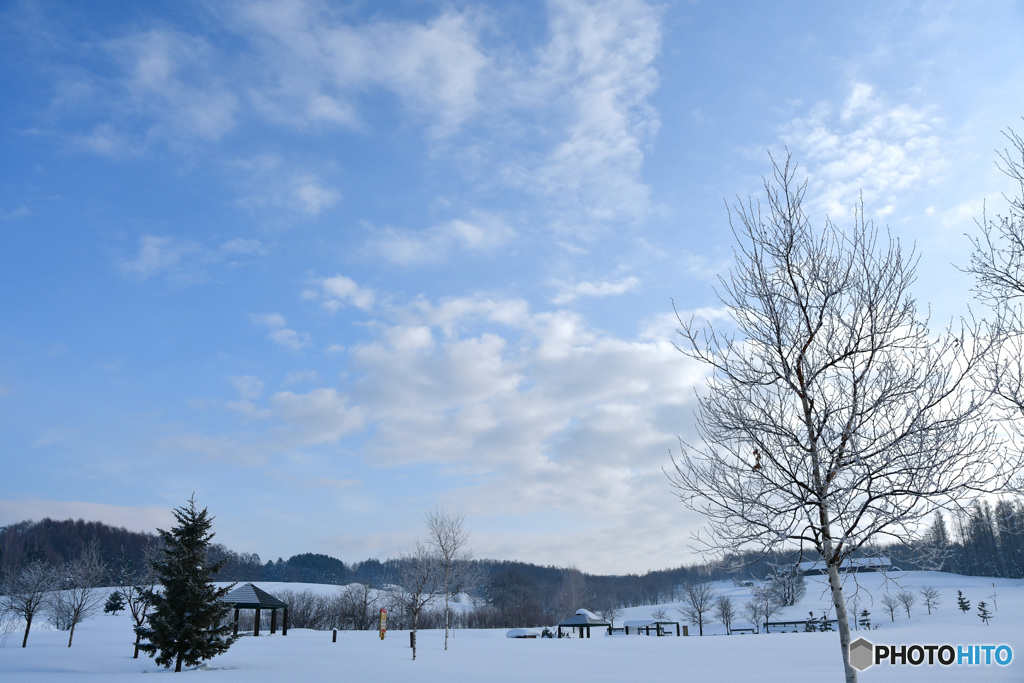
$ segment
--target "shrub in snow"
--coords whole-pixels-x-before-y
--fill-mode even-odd
[[[987,604],[984,600],[978,603],[978,615],[987,626],[992,616],[991,612],[987,608]]]

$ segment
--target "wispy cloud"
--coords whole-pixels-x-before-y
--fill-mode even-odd
[[[203,282],[208,279],[208,270],[214,266],[245,263],[239,257],[258,257],[268,253],[267,247],[259,240],[244,238],[235,238],[215,247],[207,246],[191,240],[170,236],[143,235],[139,237],[137,251],[133,256],[119,259],[118,267],[125,276],[131,279],[142,281],[158,276],[166,277],[177,284],[188,285]]]
[[[358,103],[360,94],[370,88],[384,88],[400,96],[410,110],[423,114],[437,136],[452,132],[477,111],[477,77],[488,61],[477,47],[477,28],[469,14],[448,10],[422,23],[379,20],[351,24],[325,3],[299,0],[273,0],[239,6],[232,18],[243,32],[258,35],[261,51],[258,55],[263,78],[249,92],[258,109],[269,119],[301,127],[332,125],[355,127],[362,126]]]
[[[0,219],[7,221],[14,221],[29,217],[33,213],[26,205],[21,205],[14,209],[9,211],[0,210]]]
[[[287,327],[287,322],[284,316],[278,313],[252,314],[250,318],[254,325],[271,328],[267,335],[268,339],[288,349],[297,351],[310,344],[310,337],[308,333],[300,332]]]
[[[892,211],[901,192],[915,185],[925,184],[939,177],[949,162],[943,157],[941,141],[936,132],[941,126],[941,119],[930,110],[905,104],[891,105],[868,83],[855,83],[845,101],[837,107],[829,103],[818,103],[808,115],[792,121],[781,130],[781,140],[793,150],[814,182],[811,201],[835,219],[851,214],[861,192],[875,208],[872,214],[882,217]]]
[[[369,241],[368,248],[374,255],[399,265],[420,265],[444,262],[453,251],[484,253],[490,253],[509,242],[515,235],[514,230],[498,217],[484,214],[477,214],[467,219],[457,219],[419,231],[386,228],[375,232]]]
[[[659,126],[657,111],[647,101],[659,83],[653,62],[661,46],[659,11],[642,2],[606,2],[590,3],[568,1],[551,4],[551,40],[540,53],[535,69],[522,75],[511,90],[523,105],[545,109],[562,127],[538,163],[530,159],[513,160],[503,171],[507,180],[543,195],[569,212],[561,219],[567,229],[586,232],[590,222],[637,221],[650,212],[650,193],[641,176],[645,146],[651,142]]]
[[[570,303],[580,297],[603,297],[620,295],[636,289],[640,284],[640,279],[631,276],[615,282],[606,281],[602,282],[583,282],[572,284],[562,284],[559,292],[552,300],[554,304],[559,305]]]
[[[122,98],[117,116],[144,114],[152,123],[146,135],[150,138],[217,140],[235,128],[238,101],[225,79],[223,66],[218,67],[222,57],[205,39],[166,28],[148,30],[111,40],[105,46],[122,67],[122,75],[118,83]]]
[[[197,243],[168,236],[158,236],[146,235],[139,238],[136,257],[121,262],[121,271],[129,277],[145,280],[159,273],[180,272],[186,268],[184,261],[190,257],[201,254],[204,250]]]
[[[339,203],[343,197],[341,191],[328,183],[322,176],[334,170],[331,164],[319,164],[321,171],[304,169],[287,162],[278,155],[265,154],[250,158],[234,160],[229,166],[239,174],[237,185],[240,192],[238,204],[248,209],[264,211],[269,208],[281,210],[291,214],[301,214],[311,217],[319,216]]]

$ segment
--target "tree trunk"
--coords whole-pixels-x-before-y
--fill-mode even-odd
[[[181,670],[182,658],[182,653],[178,651],[176,658],[175,672],[180,672]]]
[[[847,612],[837,565],[830,562],[828,566],[828,578],[833,600],[836,610],[839,635],[846,678],[846,683],[857,683],[857,671],[851,666],[849,658],[849,649],[851,638]]]
[[[141,637],[137,632],[134,649],[133,659],[137,659],[139,654],[139,645]]]
[[[28,615],[26,618],[26,626],[23,639],[22,647],[25,648],[27,645],[27,640],[29,633],[32,621],[32,615]]]
[[[446,652],[448,648],[448,641],[450,618],[449,602],[448,593],[445,593],[445,643],[444,648]]]
[[[412,635],[412,658],[415,662],[416,656],[416,640],[418,617],[418,612],[413,612]]]
[[[71,627],[69,635],[68,647],[70,648],[72,645],[72,641],[74,633],[75,626],[75,622],[73,620]]]

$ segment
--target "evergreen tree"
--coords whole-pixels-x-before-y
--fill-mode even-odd
[[[125,605],[123,595],[118,591],[114,591],[109,595],[104,607],[104,612],[112,614],[116,616],[118,612],[125,609]]]
[[[816,632],[818,629],[818,624],[817,620],[814,616],[813,611],[809,611],[809,617],[805,623],[805,632]]]
[[[965,598],[960,590],[958,590],[957,606],[961,611],[965,613],[970,610],[970,601]]]
[[[978,615],[987,626],[992,616],[991,612],[987,608],[987,602],[982,601],[978,603]]]
[[[871,626],[870,618],[870,614],[868,610],[864,609],[860,614],[859,623],[860,627],[866,630],[870,630]]]
[[[833,631],[831,621],[828,616],[828,612],[824,611],[822,616],[820,620],[819,630],[823,632],[829,632]]]
[[[234,641],[231,625],[226,619],[230,609],[222,600],[232,587],[216,588],[211,577],[221,569],[226,559],[209,564],[207,551],[214,533],[209,532],[213,522],[206,509],[197,511],[193,497],[188,502],[188,506],[175,509],[174,514],[178,524],[169,531],[158,529],[163,544],[162,555],[151,564],[161,590],[148,589],[144,594],[152,609],[145,624],[136,627],[136,633],[147,642],[138,644],[140,649],[155,658],[156,663],[168,668],[173,664],[179,673],[183,665],[192,666],[226,651]]]

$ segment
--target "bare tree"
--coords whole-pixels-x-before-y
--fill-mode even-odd
[[[764,603],[756,599],[752,599],[744,604],[742,615],[754,626],[755,630],[759,633],[762,620],[765,619],[763,612]]]
[[[375,610],[381,596],[368,584],[353,584],[345,587],[341,596],[340,605],[342,623],[355,630],[371,630],[378,623],[379,615]]]
[[[663,621],[668,620],[668,612],[664,607],[660,607],[652,611],[651,615],[652,619]]]
[[[106,567],[101,559],[98,544],[90,543],[78,557],[63,564],[57,571],[58,581],[57,586],[60,590],[53,591],[50,595],[50,608],[60,623],[69,630],[68,647],[71,647],[76,625],[96,612],[105,596],[105,592],[98,587],[106,572]]]
[[[770,620],[773,615],[778,612],[782,605],[780,604],[778,593],[771,584],[753,587],[752,592],[753,601],[760,605],[760,613],[765,621]]]
[[[559,618],[564,618],[573,614],[580,608],[592,607],[585,577],[580,570],[574,567],[569,567],[563,571],[557,595],[555,599],[556,607],[559,613]]]
[[[34,619],[47,605],[50,591],[53,590],[56,580],[52,567],[42,561],[35,561],[16,568],[7,574],[3,591],[2,604],[4,612],[25,620],[25,628],[22,645],[24,649],[27,645],[27,639]]]
[[[133,659],[138,659],[141,636],[139,631],[145,622],[150,606],[149,601],[145,599],[145,595],[156,587],[152,566],[157,554],[156,548],[150,546],[145,549],[142,567],[134,567],[126,562],[122,567],[118,579],[119,585],[118,589],[122,596],[134,622],[133,627],[136,634],[134,645]]]
[[[715,601],[716,595],[710,582],[701,581],[699,582],[688,582],[683,585],[683,604],[679,611],[682,616],[689,621],[698,625],[699,635],[703,636],[703,625],[707,623]]]
[[[1019,419],[1024,412],[1024,278],[1024,139],[1010,128],[1003,133],[1010,145],[999,154],[998,168],[1018,186],[1016,196],[1004,195],[1005,209],[991,218],[984,208],[981,220],[975,220],[982,235],[970,238],[974,248],[968,266],[963,270],[975,276],[974,296],[990,307],[995,315],[995,329],[992,333],[1000,339],[996,354],[991,355],[986,365],[986,378],[990,389],[1000,398],[1007,409],[1004,415],[1018,441],[1018,451],[1024,436],[1024,423]],[[1024,492],[1024,477],[1017,479],[1014,487],[1017,492]]]
[[[470,530],[465,526],[465,512],[451,513],[439,507],[427,513],[428,542],[437,557],[438,565],[438,586],[442,595],[444,604],[445,640],[445,650],[447,650],[451,618],[450,602],[458,594],[466,591],[479,579],[472,563],[472,555],[469,545]]]
[[[953,504],[979,491],[996,489],[1006,483],[1021,455],[992,459],[995,428],[988,422],[987,394],[970,381],[987,347],[967,329],[933,336],[908,290],[915,277],[916,256],[904,253],[897,239],[882,239],[858,208],[853,225],[843,231],[826,218],[824,231],[813,230],[801,207],[806,187],[795,180],[796,167],[788,158],[764,184],[766,203],[738,204],[729,219],[738,243],[735,268],[721,280],[719,295],[737,331],[729,333],[679,317],[680,352],[712,368],[706,392],[698,398],[698,444],[680,441],[681,452],[669,477],[682,503],[706,515],[708,535],[698,535],[707,551],[721,555],[741,549],[766,553],[813,549],[823,558],[837,617],[846,681],[856,681],[856,671],[849,663],[850,630],[839,567],[864,545],[882,540],[910,541],[916,537],[921,520],[937,505]]]
[[[900,605],[899,599],[889,594],[887,594],[882,597],[880,601],[882,605],[890,615],[891,621],[895,620],[894,616],[896,611]]]
[[[911,591],[904,590],[897,593],[897,598],[907,612],[908,620],[911,616],[911,609],[916,603],[916,596]]]
[[[436,556],[418,540],[412,554],[403,554],[398,559],[392,585],[390,590],[392,603],[411,618],[412,642],[412,660],[416,659],[416,640],[420,615],[427,606],[433,603],[438,594],[438,567]]]
[[[731,635],[731,624],[735,616],[735,610],[732,598],[724,595],[719,595],[714,602],[714,615],[725,627],[727,631],[727,635]]]
[[[601,605],[598,611],[599,616],[609,622],[613,629],[615,626],[615,619],[619,617],[623,611],[622,606],[615,602],[613,598],[606,597],[601,600]]]
[[[766,578],[767,586],[774,596],[775,601],[780,607],[792,606],[799,602],[806,593],[806,586],[805,579],[797,564],[782,564],[770,563],[771,570]]]

